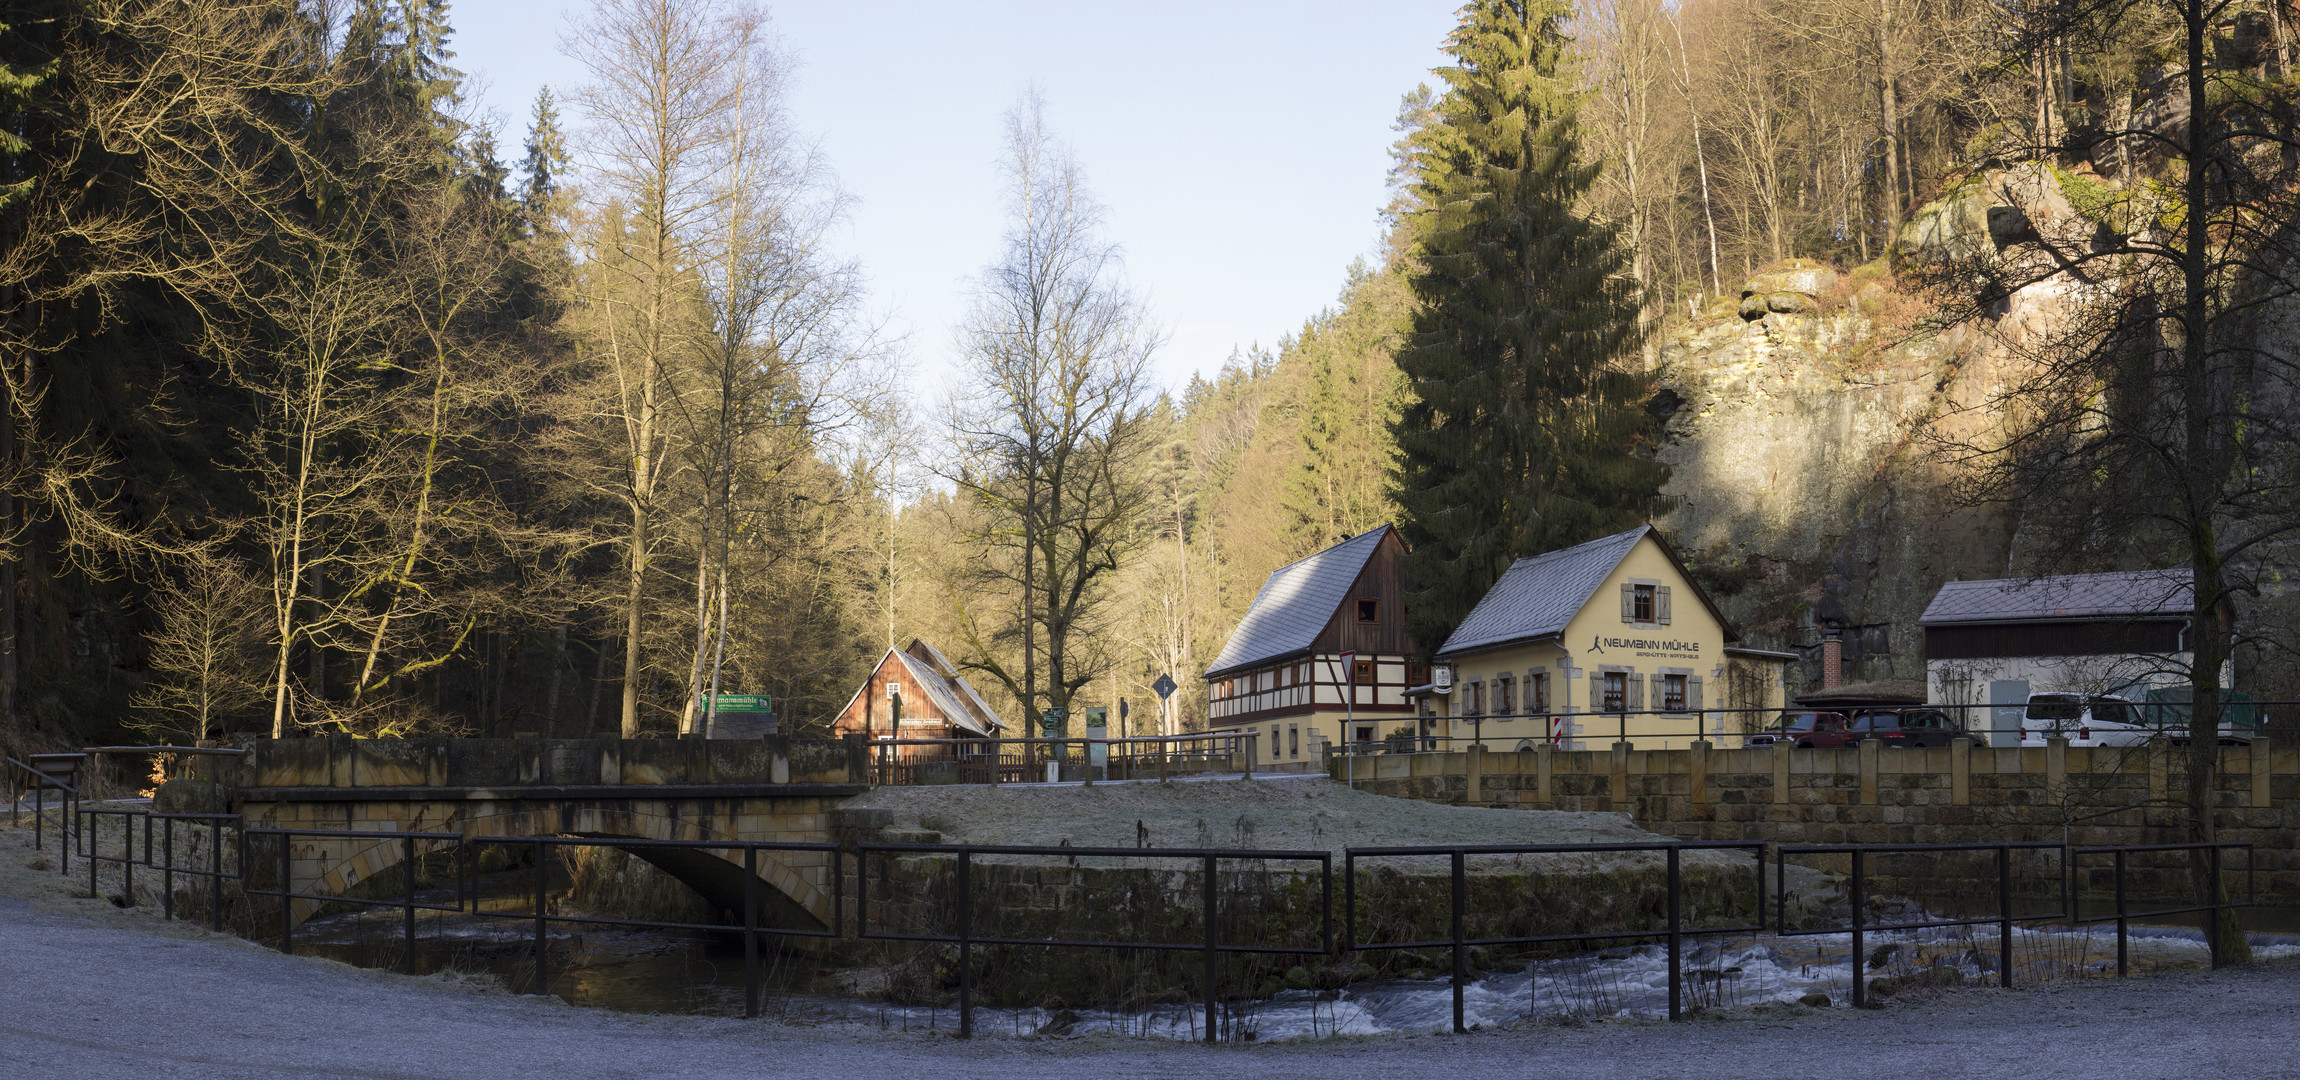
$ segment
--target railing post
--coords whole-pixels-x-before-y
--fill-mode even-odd
[[[1856,846],[1851,851],[1852,912],[1851,939],[1852,1003],[1857,1009],[1866,1005],[1864,933],[1866,891],[1863,870],[1862,848]]]
[[[540,995],[548,994],[546,890],[545,868],[546,848],[543,838],[537,837],[534,842],[532,874],[534,899],[534,943],[536,970],[536,993]]]
[[[743,885],[745,964],[745,1019],[757,1018],[758,1013],[758,953],[757,848],[747,846],[744,850],[744,880]]]
[[[417,974],[416,953],[416,887],[417,857],[414,837],[405,837],[403,842],[404,964],[405,974],[412,975]]]
[[[100,861],[98,857],[100,849],[100,821],[92,818],[84,823],[80,823],[80,817],[91,813],[83,809],[75,817],[75,829],[85,840],[86,847],[84,851],[90,875],[90,899],[100,898],[98,875]]]
[[[1466,1032],[1464,1002],[1467,974],[1465,958],[1466,860],[1464,852],[1458,849],[1450,852],[1451,937],[1453,1031],[1458,1034]]]
[[[971,1002],[972,975],[971,956],[972,910],[971,875],[971,850],[961,850],[958,857],[955,886],[958,896],[959,974],[959,1037],[970,1038],[973,1030]]]
[[[125,896],[130,906],[136,905],[136,895],[133,888],[133,868],[135,864],[134,841],[135,828],[130,818],[123,816],[124,868]],[[151,822],[148,809],[144,815],[144,857],[147,864],[151,857]]]
[[[292,893],[292,835],[284,831],[279,834],[280,844],[280,901],[281,951],[292,956],[292,913],[290,897]]]
[[[221,818],[211,819],[211,913],[210,926],[212,931],[222,932],[222,905],[221,842],[223,823]],[[245,848],[244,823],[242,833],[242,847]]]
[[[2000,985],[2005,988],[2013,987],[2012,967],[2013,961],[2013,933],[2011,849],[2007,844],[1998,847],[1999,859],[2000,943]]]
[[[2115,891],[2117,939],[2117,970],[2120,977],[2128,976],[2128,945],[2129,919],[2126,892],[2127,851],[2117,850],[2114,854],[2114,887]]]
[[[1202,856],[1203,887],[1202,896],[1204,927],[1203,972],[1204,989],[1205,1041],[1211,1043],[1218,1041],[1217,1000],[1217,983],[1218,973],[1216,857],[1210,853]]]
[[[136,902],[133,887],[133,868],[135,864],[135,827],[130,816],[124,813],[119,815],[122,825],[123,853],[121,859],[123,870],[123,896],[126,906],[133,906]]]
[[[1667,931],[1669,1019],[1675,1021],[1681,1019],[1681,970],[1682,948],[1681,913],[1681,848],[1672,845],[1667,852],[1667,899],[1666,903]]]
[[[2221,877],[2220,848],[2216,845],[2206,847],[2210,905],[2203,913],[2207,926],[2206,938],[2209,950],[2211,967],[2216,970],[2225,964],[2221,938],[2220,916],[2225,907]]]
[[[172,862],[173,858],[172,827],[174,818],[163,819],[161,830],[164,855],[161,871],[163,886],[163,919],[173,920]],[[150,843],[147,839],[147,854]]]

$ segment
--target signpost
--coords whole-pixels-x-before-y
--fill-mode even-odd
[[[720,694],[706,695],[703,734],[705,738],[757,738],[773,733],[779,720],[773,710],[773,696],[765,694]]]
[[[1065,733],[1067,710],[1059,708],[1042,709],[1040,721],[1042,739],[1060,739]],[[1051,783],[1060,781],[1060,764],[1064,748],[1058,743],[1049,746],[1049,758],[1046,764],[1047,781]]]
[[[1343,733],[1347,763],[1348,786],[1354,788],[1354,759],[1356,755],[1356,732],[1354,726],[1355,673],[1355,650],[1340,653],[1341,679],[1342,692],[1345,698],[1345,727]]]
[[[1107,767],[1108,746],[1103,740],[1108,737],[1107,720],[1109,710],[1105,707],[1086,707],[1083,712],[1087,752],[1085,781],[1089,784]]]
[[[1159,698],[1160,718],[1160,735],[1164,736],[1175,730],[1176,726],[1172,721],[1172,707],[1169,699],[1178,688],[1177,684],[1168,673],[1162,673],[1152,685]],[[1164,747],[1161,745],[1160,754],[1163,761]]]

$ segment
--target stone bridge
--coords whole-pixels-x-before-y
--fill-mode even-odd
[[[509,740],[453,739],[367,740],[334,737],[253,741],[245,758],[217,763],[184,794],[240,813],[249,828],[447,832],[466,836],[568,836],[636,840],[830,842],[832,806],[865,790],[866,756],[858,740]],[[758,863],[761,926],[820,930],[833,916],[830,859],[822,853],[761,851]],[[315,836],[295,838],[290,855],[297,892],[336,895],[380,874],[391,874],[405,857],[403,842]],[[742,850],[625,848],[689,885],[722,912],[741,912],[743,891]],[[299,922],[317,910],[317,902],[295,901],[293,916]]]

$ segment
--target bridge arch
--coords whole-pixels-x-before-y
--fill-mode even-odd
[[[738,836],[723,829],[721,815],[703,815],[678,802],[648,800],[613,806],[470,804],[446,821],[424,821],[421,809],[404,821],[368,819],[377,830],[460,833],[467,838],[578,837],[603,840],[730,842],[749,840],[816,841],[818,836]],[[758,923],[762,928],[819,931],[832,924],[834,861],[830,852],[760,850],[756,858]],[[294,836],[291,851],[297,892],[339,896],[366,880],[400,869],[408,847],[401,839],[336,836]],[[742,848],[676,847],[609,844],[679,879],[718,911],[733,913],[734,925],[741,925],[745,874]],[[290,903],[293,922],[302,923],[326,903],[300,898]],[[418,857],[445,848],[445,843],[417,842]]]

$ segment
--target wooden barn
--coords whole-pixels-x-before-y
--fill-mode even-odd
[[[834,721],[835,735],[861,734],[874,741],[897,739],[971,739],[1000,737],[1006,725],[944,655],[921,639],[914,639],[905,650],[888,650]],[[934,747],[901,747],[898,757],[950,757],[952,752]]]

